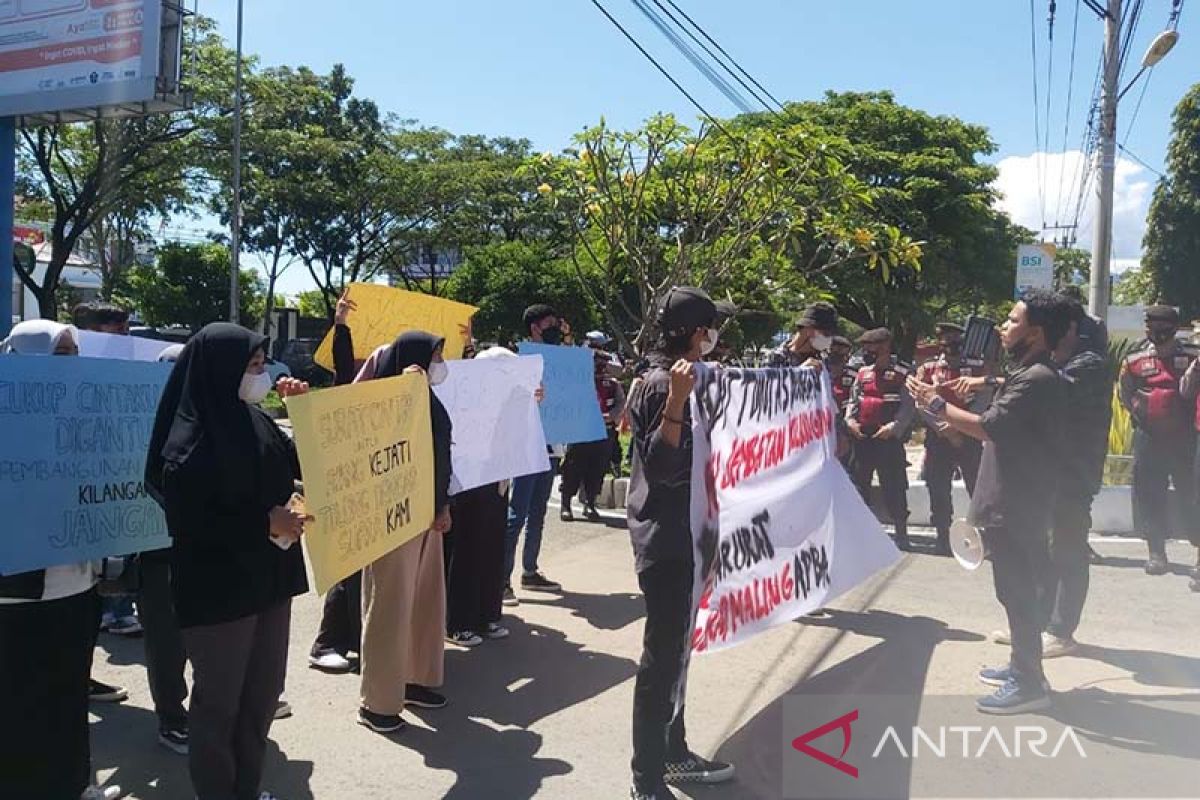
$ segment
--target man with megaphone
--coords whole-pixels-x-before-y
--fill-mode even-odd
[[[1071,312],[1065,299],[1047,290],[1026,291],[1000,327],[1000,338],[1009,359],[1009,369],[990,406],[981,415],[946,403],[935,386],[910,377],[907,386],[918,406],[961,433],[984,442],[977,483],[971,500],[970,523],[982,529],[992,561],[996,594],[1007,614],[1012,641],[1009,665],[981,670],[980,681],[998,687],[995,693],[978,701],[979,711],[992,714],[1016,714],[1046,709],[1051,701],[1042,666],[1042,637],[1047,606],[1043,598],[1048,586],[1049,533],[1063,450],[1062,424],[1067,402],[1066,385],[1052,361],[1053,351],[1070,326]]]

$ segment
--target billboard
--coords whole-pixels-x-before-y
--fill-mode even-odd
[[[1019,299],[1024,292],[1030,289],[1052,289],[1054,285],[1054,267],[1056,248],[1053,243],[1019,244],[1014,298]]]
[[[159,82],[160,67],[173,61],[164,57],[164,46],[178,48],[177,14],[172,13],[167,30],[175,35],[175,42],[164,42],[164,9],[162,0],[0,0],[0,117],[23,117],[86,109],[90,112],[82,117],[32,119],[27,121],[67,121],[112,113],[139,114],[149,111],[143,105],[164,92]],[[165,90],[174,93],[178,88],[172,84]]]

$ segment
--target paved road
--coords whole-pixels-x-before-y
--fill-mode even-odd
[[[561,598],[527,595],[508,620],[514,636],[470,651],[447,649],[447,709],[410,715],[411,727],[395,739],[375,735],[354,724],[358,680],[354,675],[331,677],[309,670],[305,658],[319,619],[319,598],[309,595],[297,601],[287,696],[297,713],[275,725],[265,785],[286,800],[417,798],[627,798],[631,692],[641,632],[641,607],[626,534],[620,525],[552,524],[548,526],[543,569],[568,589]],[[1007,651],[985,637],[1003,621],[992,594],[988,569],[969,575],[949,560],[916,553],[836,604],[831,618],[780,626],[747,645],[696,659],[690,675],[688,723],[693,748],[736,761],[740,779],[729,787],[689,790],[686,796],[716,800],[780,796],[786,734],[780,704],[790,694],[811,690],[904,694],[913,698],[980,694],[974,675],[980,666],[1002,662]],[[1106,539],[1096,546],[1111,562],[1094,570],[1092,596],[1079,637],[1088,646],[1081,656],[1047,662],[1048,677],[1064,698],[1091,698],[1089,708],[1120,706],[1118,717],[1076,712],[1074,722],[1089,737],[1137,756],[1146,769],[1200,765],[1200,594],[1190,594],[1183,572],[1151,580],[1141,572],[1141,545]],[[185,760],[158,747],[138,642],[103,636],[97,659],[96,676],[131,687],[130,702],[94,706],[93,751],[99,774],[142,800],[191,798]],[[914,773],[895,782],[895,796],[905,797],[929,775]],[[1170,555],[1179,563],[1194,556],[1190,548],[1174,543]]]

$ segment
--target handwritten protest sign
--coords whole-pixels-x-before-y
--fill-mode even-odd
[[[79,355],[84,357],[146,361],[157,361],[161,353],[173,343],[151,339],[89,331],[78,331]]]
[[[433,390],[451,415],[453,429],[451,494],[457,493],[498,481],[549,470],[550,466],[535,392],[542,379],[542,360],[539,355],[525,358],[503,358],[455,361],[449,364],[449,376]]]
[[[520,356],[541,355],[543,362],[543,379],[545,398],[540,407],[546,442],[550,444],[569,444],[602,440],[606,438],[606,432],[596,393],[594,373],[594,358],[591,349],[562,346],[553,346],[524,342],[519,345]]]
[[[286,399],[304,479],[306,508],[316,519],[306,527],[305,541],[317,588],[320,593],[428,529],[434,518],[433,457],[428,383],[423,375],[405,375],[328,389]]]
[[[464,346],[470,341],[470,320],[478,309],[472,306],[432,296],[375,284],[351,283],[348,298],[354,305],[347,318],[347,324],[352,329],[355,359],[366,360],[378,346],[391,344],[399,334],[409,330],[423,330],[445,338],[444,355],[445,359],[461,359]],[[314,361],[328,369],[333,370],[332,341],[334,332],[330,329],[314,355]]]
[[[757,633],[818,609],[898,559],[897,551],[836,460],[834,425],[837,412],[827,374],[810,368],[748,370],[701,367],[692,401],[693,436],[692,525],[697,569],[692,647],[695,652],[715,651],[743,641]]]
[[[147,495],[143,482],[147,449],[161,392],[171,371],[168,364],[60,357],[0,356],[0,511],[3,515],[0,539],[0,573],[9,574],[52,566],[157,549],[170,544],[160,507]]]

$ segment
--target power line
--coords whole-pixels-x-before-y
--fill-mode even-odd
[[[691,17],[672,0],[665,0],[669,5],[707,40],[743,75],[760,91],[780,108],[784,109],[784,105],[776,98],[735,59]]]
[[[708,119],[711,124],[731,139],[739,141],[702,105],[642,46],[598,0],[589,1],[616,27],[655,68]]]
[[[1047,79],[1045,93],[1044,143],[1041,148],[1043,159],[1047,159],[1050,151],[1050,133],[1052,114],[1053,82],[1054,50],[1054,26],[1056,11],[1056,0],[1050,0],[1048,18]],[[1046,209],[1042,208],[1043,219],[1042,224],[1044,230],[1046,226]],[[1048,182],[1049,164],[1045,163],[1044,176]]]
[[[1043,162],[1037,151],[1040,147],[1041,135],[1040,107],[1038,81],[1038,67],[1036,25],[1036,13],[1034,0],[1029,0],[1030,20],[1030,33],[1033,82],[1033,95],[1035,138],[1035,150],[1034,157],[1038,183],[1039,211],[1042,228],[1045,228],[1045,184],[1043,172]]]
[[[1127,148],[1122,144],[1117,145],[1121,152],[1128,156],[1133,160],[1156,175],[1160,178],[1165,178],[1166,176],[1160,171],[1149,164]]]
[[[1064,116],[1062,155],[1060,159],[1060,166],[1058,186],[1058,195],[1055,213],[1055,224],[1058,225],[1063,207],[1064,194],[1062,190],[1065,176],[1065,163],[1070,126],[1076,54],[1077,38],[1079,24],[1081,0],[1076,0],[1069,60],[1068,78],[1067,82],[1068,88]]]

